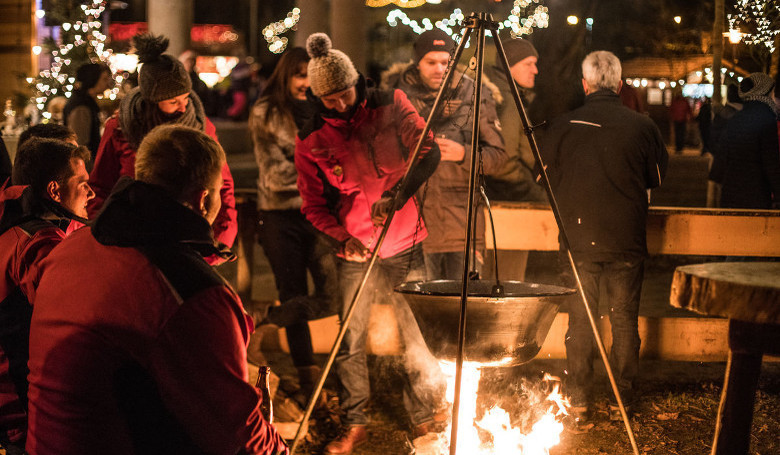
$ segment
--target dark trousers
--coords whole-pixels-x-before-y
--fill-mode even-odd
[[[634,382],[638,372],[638,362],[640,343],[638,331],[638,314],[644,267],[644,259],[636,259],[628,261],[600,262],[577,262],[580,278],[594,318],[598,319],[600,288],[604,288],[606,296],[612,333],[612,345],[609,355],[609,360],[623,401],[629,405],[633,399]],[[580,406],[589,402],[592,396],[593,380],[593,358],[597,351],[592,329],[580,298],[570,300],[569,315],[569,324],[565,342],[567,355],[568,389],[573,405]]]
[[[421,249],[418,245],[392,257],[377,260],[360,299],[357,303],[335,360],[335,367],[341,387],[340,406],[345,415],[343,421],[344,425],[365,425],[369,422],[363,410],[370,396],[370,389],[367,363],[366,342],[371,304],[375,301],[393,305],[403,350],[403,360],[406,379],[402,387],[404,404],[414,425],[431,420],[435,396],[443,386],[443,381],[438,363],[427,348],[410,307],[402,297],[392,291],[393,287],[407,281],[423,279],[424,269]],[[343,319],[363,276],[366,264],[339,260],[339,273],[343,303],[341,315]]]
[[[674,122],[675,146],[677,152],[681,152],[683,149],[685,144],[687,131],[687,122]]]
[[[298,210],[280,210],[276,211],[259,211],[260,222],[259,241],[268,259],[272,270],[282,307],[272,309],[268,319],[277,324],[286,328],[291,357],[296,368],[314,365],[314,361],[308,320],[318,318],[333,313],[332,308],[338,296],[338,281],[336,275],[335,257],[326,242]],[[314,287],[313,295],[309,295],[307,272],[311,275]]]

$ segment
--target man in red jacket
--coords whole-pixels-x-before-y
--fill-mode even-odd
[[[40,263],[63,238],[68,227],[74,220],[86,222],[86,204],[94,195],[87,183],[85,164],[90,155],[88,150],[59,140],[30,137],[39,129],[31,127],[32,133],[25,135],[17,153],[12,178],[13,186],[3,185],[0,189],[0,266],[3,278],[0,282],[0,445],[23,448],[26,431],[28,338],[32,308],[30,304],[35,290]],[[45,129],[42,133],[66,138],[73,131],[66,127]]]
[[[427,433],[432,425],[435,388],[425,385],[440,383],[440,370],[424,342],[408,304],[391,292],[393,287],[407,280],[420,280],[425,274],[420,242],[428,236],[412,195],[435,170],[440,158],[438,147],[429,132],[406,187],[399,187],[408,163],[409,156],[420,139],[425,123],[401,90],[383,91],[368,89],[347,55],[332,49],[328,35],[317,33],[308,37],[310,91],[319,110],[313,121],[299,132],[295,154],[299,190],[303,199],[302,212],[312,224],[339,244],[338,272],[343,301],[340,315],[343,319],[364,273],[366,260],[379,235],[396,193],[400,193],[398,206],[372,273],[372,281],[393,306],[404,350],[404,366],[410,381],[404,381],[404,400],[417,437]],[[370,395],[365,346],[371,299],[365,298],[357,303],[334,365],[341,385],[340,405],[344,414],[344,432],[324,448],[326,454],[346,454],[367,440],[365,407]],[[374,291],[367,289],[362,296],[369,297]]]
[[[260,414],[261,394],[247,383],[246,346],[253,327],[236,293],[203,259],[219,251],[210,226],[220,209],[224,151],[210,136],[191,128],[173,125],[157,128],[144,138],[135,161],[136,180],[121,179],[92,225],[74,232],[44,260],[30,331],[29,431],[26,448],[31,455],[184,453],[189,454],[286,454],[288,450],[276,431]]]

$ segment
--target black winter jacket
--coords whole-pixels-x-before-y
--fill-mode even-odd
[[[562,217],[575,260],[610,261],[641,257],[647,255],[646,238],[646,222],[648,206],[647,189],[658,187],[666,173],[668,154],[659,130],[652,120],[623,106],[618,95],[613,92],[604,90],[588,95],[583,106],[554,120],[542,136],[540,149]]]

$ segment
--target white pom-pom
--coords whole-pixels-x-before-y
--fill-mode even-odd
[[[327,34],[323,33],[314,33],[308,37],[306,44],[307,52],[311,58],[316,58],[326,56],[332,45],[331,41]]]

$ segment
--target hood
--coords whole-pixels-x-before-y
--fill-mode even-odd
[[[221,250],[214,239],[212,229],[206,219],[172,198],[162,188],[125,177],[118,182],[104,206],[93,223],[92,232],[96,240],[103,245],[140,248],[176,244],[184,244],[194,249],[203,256],[228,253]]]
[[[416,68],[412,61],[407,63],[395,63],[388,69],[382,72],[381,79],[380,89],[386,90],[399,89],[405,90],[413,85],[404,81],[415,80],[414,75]],[[483,87],[491,92],[493,98],[497,105],[503,104],[503,96],[498,86],[492,82],[485,72],[483,72]],[[451,81],[451,86],[456,86],[467,69],[465,65],[457,65],[455,72]]]

